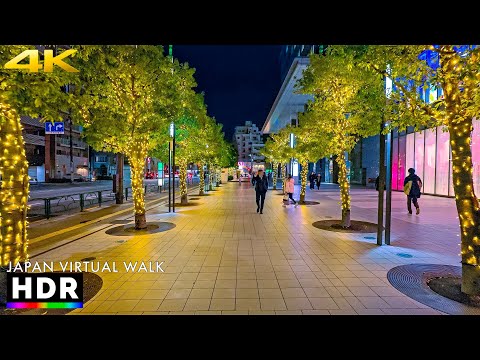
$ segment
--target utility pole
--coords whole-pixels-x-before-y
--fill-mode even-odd
[[[386,208],[385,231],[385,244],[390,246],[391,222],[391,212],[392,180],[392,163],[393,155],[392,151],[393,139],[393,133],[394,132],[390,131],[387,136],[387,165],[386,172],[387,170],[386,179]]]
[[[70,181],[73,185],[74,181],[74,170],[73,151],[73,123],[71,118],[69,117],[70,128],[69,132],[69,136],[70,158]]]
[[[383,241],[383,219],[384,215],[383,206],[384,198],[385,176],[385,135],[383,134],[383,130],[385,125],[384,120],[382,120],[380,133],[379,138],[380,144],[379,155],[379,173],[378,196],[378,209],[377,232],[377,245],[382,245]]]

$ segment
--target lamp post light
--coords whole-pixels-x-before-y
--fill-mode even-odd
[[[171,121],[169,128],[169,134],[171,139],[169,143],[169,213],[171,210],[171,205],[172,200],[171,199],[173,194],[173,212],[175,212],[175,155],[175,124]],[[172,183],[172,174],[173,176],[173,186]],[[172,190],[171,188],[172,185]]]
[[[293,151],[295,144],[295,135],[292,133],[290,133],[290,147]],[[293,177],[293,168],[294,158],[292,157],[290,161],[290,173]],[[292,150],[292,154],[293,156],[293,152]]]

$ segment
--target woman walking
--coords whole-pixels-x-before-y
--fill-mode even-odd
[[[268,189],[268,180],[263,170],[259,169],[257,175],[252,178],[252,184],[255,188],[256,195],[257,213],[263,214],[263,210],[265,198],[266,193]]]
[[[412,210],[411,203],[413,203],[416,209],[417,216],[420,212],[419,205],[417,199],[420,198],[421,194],[422,181],[421,181],[420,177],[415,174],[415,170],[413,168],[409,168],[408,171],[409,175],[405,178],[404,183],[404,192],[407,196],[407,205],[408,213],[412,215]]]
[[[293,198],[294,188],[294,180],[292,176],[292,175],[289,174],[286,182],[285,191],[288,195],[288,199],[291,200],[292,200],[296,207],[298,206],[297,201],[296,202]],[[287,205],[282,205],[285,206]]]

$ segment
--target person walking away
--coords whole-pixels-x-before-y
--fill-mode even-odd
[[[285,191],[288,195],[288,197],[291,201],[292,200],[296,207],[298,206],[297,201],[296,202],[293,198],[294,188],[294,180],[291,174],[289,174],[286,182]]]
[[[407,196],[407,204],[408,214],[412,214],[411,202],[412,204],[412,201],[416,209],[417,216],[420,212],[419,205],[417,199],[420,198],[421,194],[422,181],[421,181],[420,177],[415,174],[415,169],[409,167],[408,171],[409,175],[405,178],[404,183],[404,192]]]
[[[312,172],[309,177],[310,185],[310,189],[314,189],[314,184],[316,177],[316,176],[314,172]]]
[[[257,174],[257,175],[252,178],[252,184],[255,188],[256,195],[257,213],[263,214],[264,203],[267,190],[268,190],[268,180],[263,170],[259,170]]]
[[[237,177],[239,184],[240,186],[241,184],[241,174],[239,170],[237,170]]]
[[[318,190],[319,190],[321,182],[321,175],[322,174],[318,173],[316,179],[316,185]]]

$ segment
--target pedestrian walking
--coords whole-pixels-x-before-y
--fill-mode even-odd
[[[309,177],[310,185],[310,189],[314,189],[314,183],[316,178],[316,174],[312,171],[312,172]]]
[[[257,174],[257,175],[252,178],[252,185],[254,186],[256,194],[257,213],[263,214],[264,203],[267,190],[268,190],[268,180],[263,170],[259,170]]]
[[[417,199],[420,198],[421,194],[422,181],[421,181],[420,177],[415,174],[415,169],[409,167],[408,171],[409,175],[405,178],[404,183],[404,192],[407,196],[407,204],[408,214],[412,214],[411,202],[412,204],[412,201],[416,209],[417,216],[420,212],[419,205]]]
[[[237,178],[240,186],[241,184],[241,174],[239,170],[237,170],[236,175],[237,173]]]
[[[318,190],[319,190],[321,182],[321,175],[322,174],[318,173],[316,179],[316,185]]]
[[[285,192],[288,196],[287,200],[286,198],[286,203],[289,204],[289,200],[292,200],[296,208],[298,206],[297,201],[295,201],[293,197],[294,189],[294,179],[291,174],[289,174],[287,179],[285,188]],[[283,205],[284,206],[286,206],[285,201]]]

